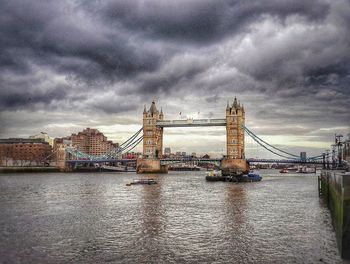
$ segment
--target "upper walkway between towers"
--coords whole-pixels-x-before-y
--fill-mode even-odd
[[[227,122],[226,123],[226,119],[209,119],[211,118],[205,119],[194,119],[188,118],[190,119],[170,120],[159,120],[156,122],[156,126],[163,127],[192,127],[211,126],[226,126]]]

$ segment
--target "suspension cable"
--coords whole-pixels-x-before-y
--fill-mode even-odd
[[[256,138],[250,133],[251,132],[247,130],[247,133],[261,146],[272,153],[279,156],[284,158],[296,160],[296,158],[293,158],[285,156],[274,151],[268,148],[264,145]]]
[[[143,129],[143,127],[141,127],[141,129],[137,131],[134,135],[127,140],[118,146],[121,147],[126,144],[129,143],[130,140],[132,140],[138,136]]]
[[[256,135],[245,126],[242,123],[241,125],[245,131],[247,131],[254,140],[254,136],[255,137],[259,140],[261,141],[270,147],[271,147],[276,150],[286,154],[290,156],[292,156],[298,158],[300,157],[296,155],[285,151],[278,148],[268,143]]]
[[[143,136],[142,136],[136,140],[134,144],[135,145],[131,147],[133,148],[127,150],[126,152],[128,152],[132,150],[137,146],[138,146],[141,141],[143,140]]]

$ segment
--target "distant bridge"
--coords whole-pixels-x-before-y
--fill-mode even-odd
[[[323,161],[321,160],[289,160],[283,159],[285,160],[271,159],[257,159],[251,158],[246,160],[250,163],[276,163],[280,164],[281,163],[298,164],[323,164]]]

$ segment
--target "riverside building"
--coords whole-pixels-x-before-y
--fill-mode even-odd
[[[0,166],[17,166],[38,165],[45,161],[52,153],[52,148],[50,144],[44,140],[39,138],[37,139],[13,138],[7,139],[0,139]]]
[[[114,144],[111,140],[107,140],[107,137],[97,129],[86,128],[83,131],[76,134],[72,134],[70,138],[71,142],[72,145],[82,152],[92,155],[102,155],[107,153],[119,146],[119,144],[115,143]]]

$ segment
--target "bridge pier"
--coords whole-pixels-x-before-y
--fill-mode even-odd
[[[168,173],[168,166],[166,165],[161,165],[161,163],[160,159],[137,159],[136,167],[136,171],[138,174],[149,173]]]
[[[243,173],[248,173],[250,169],[249,163],[244,159],[236,159],[226,158],[221,161],[221,166],[222,174],[223,176],[227,176],[233,174],[242,172]]]
[[[68,170],[67,168],[66,159],[66,153],[65,148],[63,144],[59,144],[61,145],[58,145],[56,155],[56,162],[57,166],[61,172],[64,172]]]

